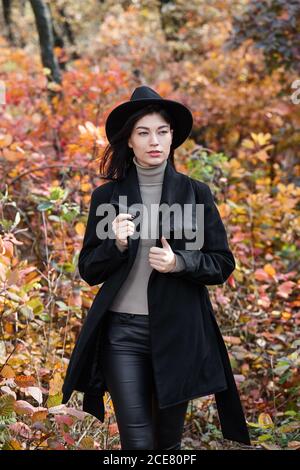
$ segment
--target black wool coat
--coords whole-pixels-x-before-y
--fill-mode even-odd
[[[250,444],[248,430],[225,344],[217,323],[206,286],[223,284],[235,269],[235,260],[229,247],[224,226],[208,185],[176,171],[169,159],[165,169],[160,204],[193,204],[204,204],[204,243],[201,249],[186,249],[185,241],[189,243],[191,239],[173,237],[175,227],[172,223],[168,241],[174,253],[182,256],[186,265],[182,271],[162,273],[153,268],[148,283],[148,299],[152,361],[160,409],[165,408],[184,401],[211,394],[215,396],[223,437],[241,443]],[[142,203],[136,166],[132,163],[123,181],[110,181],[96,188],[92,194],[87,224],[82,247],[79,256],[78,266],[81,277],[91,286],[101,284],[85,319],[71,355],[64,382],[62,403],[67,403],[73,390],[84,392],[83,409],[103,422],[105,412],[103,394],[108,390],[102,373],[100,349],[103,320],[109,307],[129,273],[136,256],[139,240],[129,237],[128,249],[121,252],[112,238],[98,239],[96,232],[96,226],[103,216],[96,215],[97,206],[107,203],[114,204],[117,213],[125,211],[119,204],[119,196],[127,196],[128,210],[132,205]],[[161,247],[162,224],[159,216],[159,237],[156,242],[156,247]]]

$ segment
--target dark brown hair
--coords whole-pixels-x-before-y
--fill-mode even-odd
[[[104,152],[100,162],[100,174],[101,178],[111,180],[120,180],[125,178],[128,170],[132,164],[134,154],[132,149],[128,145],[128,139],[130,138],[134,125],[139,119],[148,114],[159,113],[170,125],[171,129],[174,128],[171,116],[163,106],[159,104],[150,104],[130,116],[124,125],[117,134],[114,135],[112,142],[108,144],[104,150]],[[168,158],[174,167],[174,150],[171,143],[170,152]]]

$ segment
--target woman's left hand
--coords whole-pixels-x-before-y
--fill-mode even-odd
[[[149,262],[152,268],[156,269],[158,271],[163,273],[171,271],[175,267],[176,263],[176,258],[174,253],[171,247],[164,236],[162,236],[161,241],[163,246],[162,248],[156,247],[151,247],[149,251]]]

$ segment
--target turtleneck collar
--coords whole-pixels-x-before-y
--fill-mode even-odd
[[[145,167],[138,163],[136,158],[134,155],[133,159],[133,163],[135,164],[138,176],[139,182],[141,184],[148,185],[164,183],[163,182],[165,168],[167,164],[167,159],[165,160],[161,163],[157,165],[153,165],[150,167]]]

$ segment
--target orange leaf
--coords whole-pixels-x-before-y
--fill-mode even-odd
[[[7,147],[12,144],[13,139],[11,135],[9,134],[5,134],[7,135],[0,134],[0,148]]]
[[[47,418],[48,412],[48,410],[46,409],[44,410],[38,411],[33,413],[32,418],[31,416],[32,422],[43,421]]]
[[[289,312],[286,311],[282,312],[281,317],[285,320],[289,320],[292,316],[293,315]]]
[[[272,265],[270,264],[265,264],[263,268],[266,273],[273,277],[274,275],[275,277],[276,271]]]
[[[15,378],[15,382],[18,387],[20,387],[24,388],[34,386],[36,383],[35,377],[31,376],[20,375]]]
[[[81,222],[77,222],[75,226],[75,230],[78,235],[83,236],[85,232],[85,225]]]

